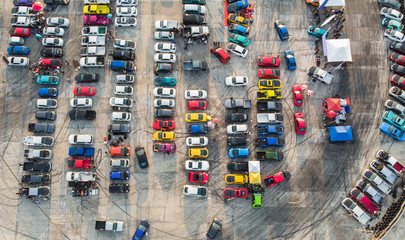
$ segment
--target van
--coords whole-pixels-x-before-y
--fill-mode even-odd
[[[128,168],[130,165],[130,163],[128,159],[111,159],[110,162],[110,167],[121,168]]]
[[[78,144],[93,144],[94,138],[92,135],[77,134],[74,134],[70,135],[68,140],[69,144],[75,145]]]
[[[114,121],[131,121],[131,113],[123,112],[112,112],[111,120],[112,119]]]

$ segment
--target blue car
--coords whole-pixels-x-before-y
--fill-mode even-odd
[[[404,132],[403,132],[391,125],[385,122],[384,122],[379,126],[380,130],[397,140],[403,142],[405,140],[405,136]]]
[[[38,91],[40,97],[57,97],[58,95],[58,90],[55,88],[40,88]]]
[[[258,147],[262,147],[275,146],[281,147],[285,145],[285,139],[281,137],[259,137],[256,142]]]
[[[140,223],[136,230],[134,236],[133,234],[132,240],[141,240],[146,234],[149,228],[151,223],[150,221],[146,219],[142,219],[140,222]]]
[[[249,156],[249,152],[248,148],[233,148],[229,149],[229,157],[234,158],[244,158]]]
[[[292,50],[287,50],[286,52],[285,50],[285,55],[286,61],[288,68],[288,70],[295,70],[297,68],[294,53]]]
[[[90,156],[90,157],[94,156],[95,148],[89,147],[83,147],[85,148],[79,147],[70,147],[69,150],[69,155],[72,156]]]
[[[281,125],[258,125],[257,128],[258,135],[263,135],[274,134],[279,134],[279,135],[283,134],[283,126]]]
[[[111,60],[110,65],[111,70],[116,71],[125,71],[123,72],[129,71],[133,71],[136,67],[133,62],[129,61],[112,61]]]
[[[9,46],[7,50],[8,54],[11,55],[28,55],[30,51],[29,47],[25,46]]]
[[[244,36],[248,34],[249,34],[250,28],[251,27],[246,27],[238,24],[232,23],[231,23],[228,28],[228,30],[232,33],[234,33],[239,34]]]
[[[37,83],[40,84],[46,84],[57,85],[59,82],[59,77],[55,76],[49,76],[39,75],[37,78]]]
[[[289,34],[287,28],[282,20],[278,20],[274,22],[274,24],[278,34],[279,34],[281,40],[288,40],[289,38]]]
[[[113,180],[129,180],[130,176],[130,175],[129,171],[111,171],[110,174],[110,179]]]
[[[246,0],[242,0],[235,2],[228,5],[227,9],[229,13],[233,13],[237,11],[241,10],[248,7],[249,5],[248,1]]]
[[[189,133],[192,134],[204,134],[208,133],[208,126],[204,124],[205,125],[193,125],[189,126]]]
[[[319,38],[322,38],[323,35],[326,34],[325,38],[326,36],[327,38],[327,34],[326,30],[313,26],[310,26],[307,31],[309,34]]]

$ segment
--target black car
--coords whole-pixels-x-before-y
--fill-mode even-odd
[[[54,125],[52,124],[43,124],[33,123],[29,123],[28,126],[28,131],[32,132],[41,133],[53,133],[55,129]]]
[[[159,63],[161,64],[156,64],[155,67],[155,74],[162,73],[168,73],[172,72],[173,66],[172,68],[172,64]]]
[[[75,81],[79,83],[86,82],[98,82],[100,77],[99,78],[99,74],[95,73],[81,73],[75,77]]]
[[[231,113],[226,116],[226,121],[229,122],[246,122],[248,119],[248,114],[242,113]]]
[[[227,0],[228,3],[233,3],[241,0]]]
[[[133,51],[129,50],[115,50],[113,51],[109,51],[109,55],[113,57],[114,60],[135,60],[135,53]]]
[[[69,0],[44,0],[44,3],[48,5],[67,5],[69,2]]]
[[[207,232],[206,236],[210,239],[214,239],[217,235],[220,231],[221,233],[222,225],[222,221],[220,219],[216,218],[215,217]]]
[[[130,132],[131,130],[131,126],[128,124],[109,124],[108,127],[107,131],[110,133],[115,134],[125,134]]]
[[[400,3],[395,0],[378,0],[378,4],[385,7],[392,8],[398,10],[400,9],[401,5]]]
[[[109,192],[112,193],[125,193],[129,192],[130,188],[129,184],[110,184],[109,187]]]
[[[154,116],[156,118],[172,118],[173,116],[173,110],[171,109],[157,109],[156,111],[155,109]]]
[[[148,166],[148,162],[147,158],[146,153],[143,146],[137,146],[135,149],[135,154],[137,159],[140,166],[140,168],[147,168]]]
[[[227,138],[227,144],[230,146],[234,146],[245,145],[246,143],[246,137],[240,136],[231,136]]]
[[[51,111],[39,111],[35,113],[35,118],[38,120],[49,120],[53,121],[55,120],[57,115],[56,114],[55,112]]]
[[[61,48],[43,48],[41,52],[41,55],[45,57],[62,57],[63,55],[63,49]]]
[[[394,71],[397,74],[403,76],[405,76],[405,66],[400,65],[396,63],[392,64],[390,69],[392,70],[390,71]]]
[[[47,184],[51,183],[51,176],[48,174],[37,175],[25,174],[24,176],[23,174],[21,181],[22,183],[33,184]]]
[[[282,103],[279,101],[272,100],[270,101],[258,101],[257,104],[257,110],[260,111],[268,111],[272,112],[277,111],[281,111],[283,107]]]
[[[399,43],[393,42],[392,44],[391,42],[390,49],[401,54],[404,54],[405,56],[405,44],[403,43]]]
[[[183,23],[186,24],[198,24],[196,25],[206,24],[206,20],[205,17],[197,14],[183,14]]]
[[[228,171],[248,171],[248,163],[244,162],[232,162],[227,165]]]
[[[73,120],[94,120],[96,117],[96,111],[90,110],[71,110],[69,113],[69,117]]]
[[[34,172],[47,172],[51,171],[51,163],[49,162],[25,162],[21,164],[23,167],[23,171]]]

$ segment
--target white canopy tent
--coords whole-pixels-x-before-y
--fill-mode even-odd
[[[260,173],[260,161],[249,161],[248,164],[248,169],[250,173]]]
[[[329,7],[330,9],[330,7],[335,8],[335,7],[342,8],[346,7],[345,6],[345,0],[320,0],[319,3],[321,7],[326,1],[327,3],[323,6],[327,8]]]
[[[352,62],[352,57],[350,43],[350,39],[326,39],[323,43],[324,55],[328,57],[327,58],[328,63],[350,62]]]

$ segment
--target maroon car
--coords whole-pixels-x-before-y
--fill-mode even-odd
[[[59,59],[43,59],[38,62],[39,66],[43,67],[47,67],[52,68],[61,67],[62,63],[63,62]]]
[[[280,70],[277,68],[270,68],[268,69],[259,69],[258,72],[258,77],[261,78],[278,79],[280,76]]]
[[[239,188],[225,188],[224,191],[224,198],[247,198],[248,193],[247,189]]]

